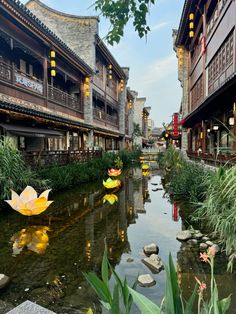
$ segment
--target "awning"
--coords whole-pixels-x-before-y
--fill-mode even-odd
[[[0,127],[4,128],[4,129],[13,134],[28,137],[54,137],[63,136],[65,135],[64,132],[51,129],[43,129],[39,128],[22,126],[9,124],[4,123],[0,123]]]

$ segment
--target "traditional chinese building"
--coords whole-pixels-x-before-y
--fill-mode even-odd
[[[85,121],[85,112],[86,96],[84,88],[87,80],[93,75],[93,69],[88,65],[73,51],[23,5],[19,1],[9,0],[0,2],[0,125],[1,135],[8,135],[18,148],[25,152],[62,151],[84,149],[87,145],[89,132],[94,128]]]
[[[128,135],[125,130],[126,106],[127,99],[126,90],[126,85],[128,77],[128,68],[121,68],[102,40],[99,36],[99,19],[95,16],[76,16],[60,12],[48,7],[38,0],[29,0],[26,6],[64,42],[90,66],[94,72],[87,85],[87,96],[85,104],[84,116],[85,122],[94,127],[89,134],[89,145],[103,148],[107,150],[125,147],[125,136]]]
[[[236,84],[236,51],[235,47],[236,43],[236,2],[232,0],[209,0],[205,1],[201,0],[197,2],[193,0],[186,0],[184,6],[178,31],[174,36],[176,36],[175,46],[177,50],[178,64],[178,72],[183,90],[182,104],[181,105],[183,130],[182,135],[182,147],[187,151],[187,155],[191,158],[203,159],[207,162],[232,160],[232,156],[235,152],[236,144],[229,135],[229,131],[236,135],[236,126],[235,122],[236,102],[235,92]]]

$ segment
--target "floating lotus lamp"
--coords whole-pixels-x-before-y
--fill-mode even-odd
[[[5,200],[13,209],[26,216],[38,215],[45,211],[48,207],[53,201],[48,201],[48,195],[51,190],[50,189],[45,191],[38,197],[37,198],[37,193],[33,187],[29,186],[27,186],[24,190],[20,195],[20,196],[15,192],[13,190],[11,191],[12,199],[10,200]]]
[[[147,170],[151,167],[150,166],[145,164],[146,165],[142,165],[142,170]]]
[[[32,227],[25,228],[18,232],[12,236],[11,241],[13,241],[13,255],[17,255],[21,253],[25,246],[26,247],[30,250],[37,253],[37,254],[41,254],[45,253],[47,246],[48,246],[49,238],[47,234],[47,231],[49,231],[49,228],[45,226],[30,226]]]
[[[145,176],[149,176],[150,174],[150,172],[148,171],[142,171],[142,175]]]
[[[108,178],[105,182],[103,179],[103,184],[105,188],[110,189],[116,188],[120,186],[121,185],[121,181],[119,180],[113,180],[110,178]]]
[[[113,194],[106,194],[103,198],[103,203],[108,202],[112,205],[116,202],[118,201],[118,199],[117,195]]]
[[[111,177],[117,176],[121,175],[121,171],[122,172],[120,168],[116,169],[117,168],[112,168],[108,170],[108,175]]]

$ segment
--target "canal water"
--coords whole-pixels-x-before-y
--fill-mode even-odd
[[[117,272],[122,278],[126,277],[130,283],[136,279],[138,274],[151,274],[156,281],[156,285],[148,288],[139,287],[136,289],[159,305],[163,297],[165,286],[165,273],[154,274],[141,262],[144,257],[143,246],[153,242],[159,246],[159,255],[167,264],[169,252],[171,252],[177,267],[178,275],[184,297],[188,297],[195,284],[194,276],[197,275],[199,279],[209,283],[209,266],[199,261],[199,253],[197,249],[186,244],[182,244],[176,240],[176,233],[186,227],[181,219],[178,206],[169,202],[162,188],[160,174],[154,170],[150,176],[143,176],[140,168],[128,170],[122,180],[122,188],[117,192],[118,202],[112,205],[103,202],[103,197],[106,193],[102,185],[102,181],[96,184],[92,183],[57,195],[49,195],[54,202],[47,211],[38,216],[30,217],[25,217],[10,209],[0,212],[0,272],[8,275],[11,279],[11,283],[4,291],[0,291],[0,300],[15,306],[28,299],[59,313],[84,313],[87,308],[92,307],[98,313],[102,313],[102,309],[94,292],[84,279],[83,272],[94,271],[99,273],[104,249],[104,239],[106,239],[110,259]],[[236,303],[235,299],[236,285],[236,275],[226,275],[226,263],[224,257],[216,257],[216,279],[218,283],[221,297],[225,297],[232,293],[232,305],[230,313],[236,313]],[[0,309],[0,314],[7,312]],[[133,313],[138,312],[134,308]]]

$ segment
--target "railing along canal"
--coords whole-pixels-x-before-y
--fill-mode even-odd
[[[75,150],[63,151],[38,151],[24,152],[22,153],[27,164],[28,165],[34,168],[41,167],[48,167],[56,165],[65,165],[76,161],[80,161],[82,162],[93,159],[93,158],[97,158],[102,156],[102,151],[100,150],[89,149],[85,150],[79,150],[73,151]]]

